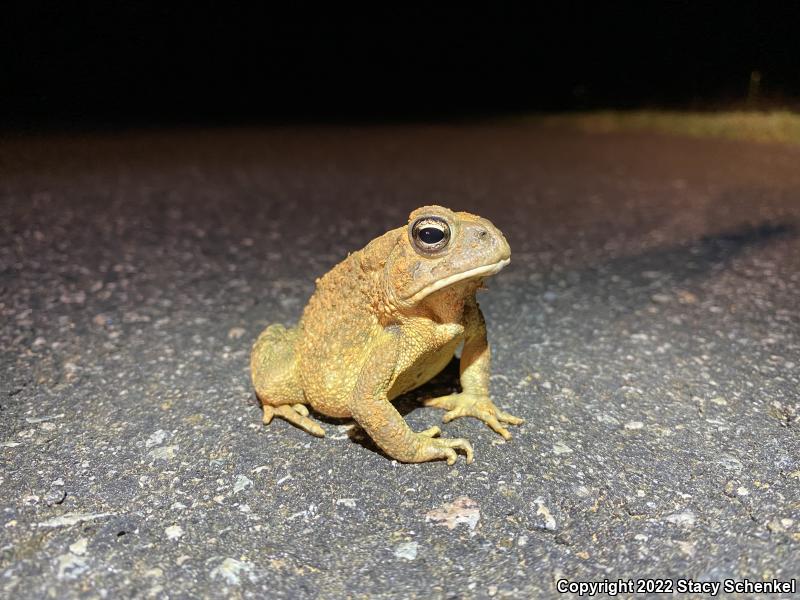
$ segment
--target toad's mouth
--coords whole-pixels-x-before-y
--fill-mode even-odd
[[[408,301],[412,304],[417,303],[429,295],[450,285],[470,279],[485,277],[493,275],[497,273],[511,262],[509,258],[493,263],[478,267],[459,273],[454,274],[437,281],[414,294]]]

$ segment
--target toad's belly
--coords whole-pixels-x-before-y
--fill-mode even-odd
[[[338,418],[348,418],[352,416],[352,403],[359,400],[353,396],[363,364],[369,359],[369,340],[336,337],[327,339],[312,338],[308,336],[301,347],[300,372],[304,397],[314,410],[328,416]],[[425,383],[438,374],[450,361],[463,339],[463,329],[450,327],[439,332],[438,340],[442,345],[429,349],[416,356],[402,350],[400,363],[395,365],[395,378],[386,394],[390,400]]]
[[[460,337],[456,338],[437,349],[427,352],[417,358],[411,365],[398,375],[387,396],[391,400],[418,387],[429,381],[444,369],[452,359],[461,341]]]
[[[336,418],[350,418],[352,414],[351,408],[352,394],[357,382],[357,372],[350,372],[337,369],[325,370],[318,367],[311,376],[304,377],[304,394],[307,401],[315,410],[325,415]],[[398,375],[388,392],[388,399],[392,400],[401,395],[424,384],[443,370],[451,360],[461,340],[456,339],[437,349],[424,353]]]

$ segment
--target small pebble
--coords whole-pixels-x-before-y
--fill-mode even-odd
[[[164,442],[167,436],[167,432],[163,430],[158,430],[149,436],[145,443],[145,448],[149,449],[154,446],[157,446]]]
[[[557,443],[553,445],[553,453],[557,455],[568,454],[574,452],[571,448],[565,444],[561,442],[557,442]]]
[[[402,543],[397,546],[394,553],[396,557],[411,561],[417,559],[418,549],[418,542],[405,542],[407,543]]]
[[[67,495],[65,490],[57,488],[52,487],[43,498],[47,506],[59,505],[64,501]]]
[[[72,544],[69,547],[70,552],[76,555],[82,556],[86,553],[88,542],[87,538],[82,537]]]
[[[674,513],[666,517],[666,520],[671,523],[681,526],[688,527],[693,527],[695,523],[696,519],[695,514],[691,511],[686,511],[679,513]]]
[[[239,327],[234,327],[229,330],[228,335],[228,339],[238,339],[244,336],[246,332],[245,328]]]
[[[238,474],[236,478],[233,489],[234,493],[240,492],[253,485],[253,482],[246,476],[242,474]]]

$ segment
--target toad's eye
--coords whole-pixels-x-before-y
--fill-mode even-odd
[[[450,239],[450,227],[444,219],[437,217],[423,217],[414,222],[412,226],[411,232],[414,243],[418,249],[426,253],[433,253],[447,246]]]

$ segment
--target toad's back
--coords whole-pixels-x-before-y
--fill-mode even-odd
[[[380,237],[366,248],[352,254],[317,281],[316,290],[305,309],[299,325],[299,374],[306,399],[315,409],[330,416],[350,416],[346,404],[355,385],[363,363],[382,330],[375,308],[379,301],[382,273],[370,259],[370,253],[375,250],[374,244],[385,241]]]

